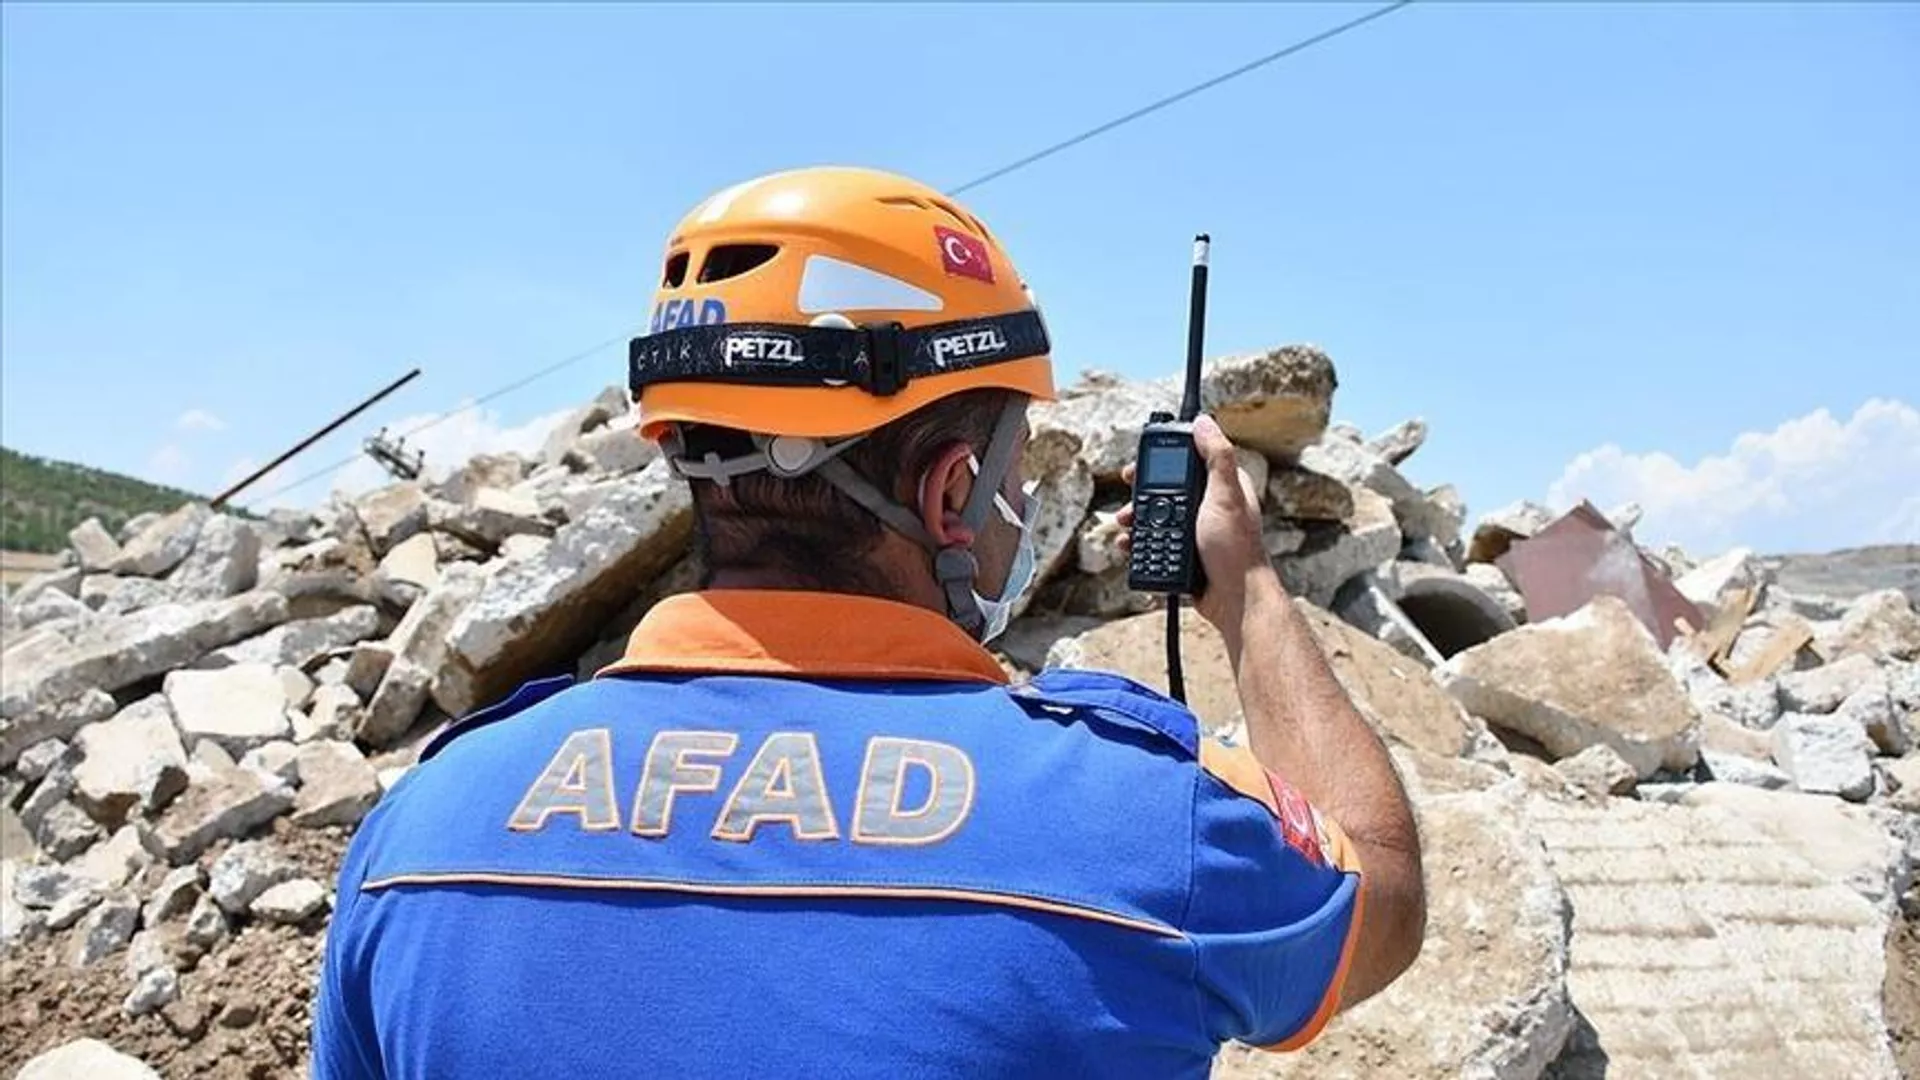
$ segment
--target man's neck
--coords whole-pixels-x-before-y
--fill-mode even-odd
[[[828,588],[772,569],[721,569],[713,574],[706,588],[718,590],[764,590],[777,591],[840,592],[851,591]],[[891,590],[880,598],[922,607],[944,615],[946,610],[944,600],[932,583],[927,581],[922,588],[910,590]]]

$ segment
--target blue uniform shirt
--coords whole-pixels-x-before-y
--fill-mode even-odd
[[[361,825],[343,864],[315,1010],[313,1068],[318,1078],[534,1077],[1204,1077],[1219,1043],[1231,1038],[1281,1051],[1306,1044],[1333,1013],[1359,918],[1359,872],[1339,831],[1244,751],[1201,736],[1184,707],[1115,675],[1056,670],[1015,689],[989,654],[938,614],[885,600],[803,593],[716,590],[664,600],[635,630],[627,658],[584,684],[538,683],[445,731]]]

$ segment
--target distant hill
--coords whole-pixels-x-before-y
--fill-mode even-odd
[[[1841,550],[1827,553],[1776,555],[1762,559],[1772,568],[1781,587],[1795,593],[1849,599],[1867,592],[1890,588],[1901,589],[1915,605],[1920,605],[1920,544],[1894,544]]]
[[[98,516],[109,532],[114,532],[129,519],[145,512],[168,512],[189,501],[204,500],[204,496],[81,465],[37,457],[0,447],[0,550],[52,553],[66,549],[68,532],[90,516]]]

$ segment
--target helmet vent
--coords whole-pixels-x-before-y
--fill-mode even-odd
[[[663,277],[663,288],[677,288],[684,282],[690,260],[690,253],[682,251],[670,255],[666,262]]]
[[[699,273],[698,281],[704,283],[720,281],[739,276],[771,260],[780,249],[775,245],[759,244],[729,244],[716,246],[709,250]]]
[[[984,232],[978,222],[968,217],[951,204],[943,200],[932,200],[934,205],[951,217],[964,228],[977,232]]]
[[[880,203],[900,208],[928,209],[927,205],[918,198],[911,196],[884,196],[877,199]]]

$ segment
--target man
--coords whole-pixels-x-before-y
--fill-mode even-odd
[[[1093,672],[1052,672],[1016,689],[986,649],[1033,575],[1034,498],[1020,477],[1027,401],[1053,396],[1046,326],[994,235],[934,189],[880,172],[811,168],[721,191],[686,217],[667,245],[651,330],[629,353],[643,425],[692,485],[708,587],[658,604],[634,631],[626,657],[581,686],[539,683],[443,732],[361,827],[344,862],[315,1012],[314,1071],[321,1077],[1200,1077],[1228,1038],[1282,1051],[1306,1044],[1338,1009],[1378,992],[1411,963],[1421,944],[1425,904],[1414,823],[1387,753],[1337,685],[1271,567],[1228,442],[1209,420],[1197,432],[1211,471],[1196,538],[1212,584],[1197,608],[1225,637],[1248,721],[1251,752],[1202,737],[1186,709],[1129,681]]]

